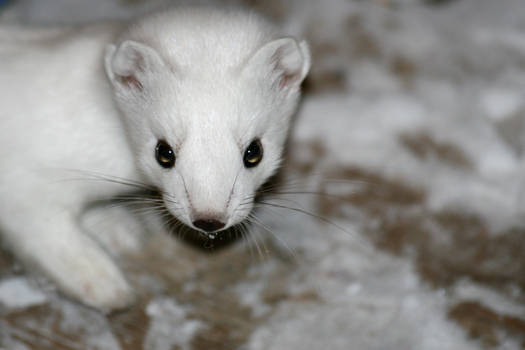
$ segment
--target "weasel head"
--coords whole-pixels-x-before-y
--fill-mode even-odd
[[[108,46],[105,59],[106,71],[112,86],[116,103],[122,114],[132,147],[136,155],[138,168],[149,181],[160,189],[166,207],[178,220],[192,228],[205,232],[214,232],[228,228],[245,220],[252,210],[257,191],[279,167],[292,115],[296,108],[300,93],[300,85],[310,68],[310,56],[306,43],[289,37],[254,40],[244,51],[231,47],[231,59],[220,53],[228,47],[190,43],[188,47],[167,44],[164,48],[158,44],[150,45],[144,42],[126,39],[115,45]],[[214,49],[221,58],[213,60]]]

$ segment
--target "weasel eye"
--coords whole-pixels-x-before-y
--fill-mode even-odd
[[[175,156],[174,152],[171,147],[168,143],[162,140],[159,140],[156,146],[155,153],[156,159],[159,164],[163,167],[166,168],[170,168],[174,166],[175,162]]]
[[[263,148],[261,143],[259,139],[254,139],[247,148],[244,154],[243,159],[244,165],[247,169],[248,168],[254,167],[258,165],[262,159],[263,155]]]

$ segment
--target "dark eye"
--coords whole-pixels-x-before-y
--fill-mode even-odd
[[[166,168],[170,168],[174,166],[175,162],[175,154],[170,145],[166,142],[162,140],[159,140],[156,146],[155,153],[156,159],[159,164],[163,167]]]
[[[247,169],[248,168],[254,167],[258,165],[262,159],[263,155],[263,148],[261,143],[259,139],[254,139],[247,148],[244,154],[243,159],[244,165]]]

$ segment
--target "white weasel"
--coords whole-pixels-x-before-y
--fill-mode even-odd
[[[62,291],[88,305],[104,310],[126,307],[133,299],[132,290],[114,262],[78,225],[78,217],[89,202],[114,196],[126,190],[123,185],[101,181],[56,181],[67,177],[60,169],[77,169],[147,183],[160,189],[166,206],[182,223],[199,230],[210,232],[225,229],[242,221],[252,209],[252,198],[255,192],[278,168],[291,117],[299,100],[300,84],[310,68],[310,54],[305,42],[282,36],[271,24],[251,13],[202,8],[198,9],[177,9],[147,16],[129,25],[111,24],[90,25],[81,28],[35,29],[0,27],[0,234],[3,242],[22,262],[38,267],[59,286]]]

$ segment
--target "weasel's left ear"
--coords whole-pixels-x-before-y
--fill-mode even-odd
[[[281,89],[299,86],[306,76],[310,68],[311,60],[308,44],[304,41],[298,42],[293,38],[289,37],[285,37],[268,43],[261,47],[249,60],[247,67],[269,73],[276,77],[276,85]]]
[[[115,87],[131,90],[135,90],[142,91],[144,87],[145,82],[151,74],[157,71],[164,63],[156,51],[152,48],[143,44],[133,41],[128,40],[123,42],[117,47],[114,45],[108,45],[106,48],[105,59],[105,67],[108,78]]]

